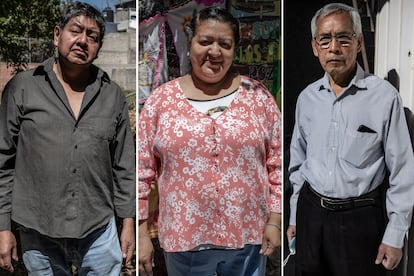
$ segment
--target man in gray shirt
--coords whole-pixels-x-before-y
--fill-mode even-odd
[[[324,76],[304,89],[298,99],[296,109],[296,120],[290,150],[291,157],[289,169],[293,193],[290,201],[291,213],[287,234],[289,242],[296,235],[296,275],[345,276],[385,275],[385,269],[394,269],[401,261],[403,241],[411,221],[414,193],[414,160],[402,102],[398,92],[385,80],[365,73],[356,61],[363,42],[360,17],[356,10],[343,4],[328,4],[317,12],[311,21],[313,53],[319,60],[325,72]],[[389,186],[381,184],[389,171]],[[385,204],[380,189],[386,188]],[[383,216],[385,205],[388,219]]]
[[[96,9],[87,4],[77,2],[67,6],[58,25],[54,28],[54,43],[57,55],[47,60],[37,68],[17,74],[7,85],[4,91],[0,108],[0,267],[13,272],[12,259],[17,260],[16,241],[11,229],[11,219],[19,225],[23,260],[30,275],[71,275],[71,266],[76,266],[80,275],[90,272],[96,275],[119,275],[123,261],[130,262],[135,245],[134,224],[136,200],[135,187],[135,159],[133,138],[131,132],[125,96],[117,84],[110,80],[106,73],[92,64],[102,46],[105,29],[104,19]],[[119,244],[115,216],[122,219],[123,224]]]

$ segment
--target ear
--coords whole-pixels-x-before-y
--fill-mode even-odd
[[[311,43],[313,51],[315,57],[319,57],[318,46],[315,40],[313,39],[312,38]]]
[[[58,44],[59,40],[59,37],[61,33],[61,30],[59,26],[55,26],[54,29],[54,39],[53,43],[55,47],[57,47],[59,43]]]
[[[357,43],[358,43],[357,45],[358,53],[361,52],[363,43],[363,36],[364,35],[360,34],[357,39]]]

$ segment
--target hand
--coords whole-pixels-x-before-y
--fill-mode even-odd
[[[266,226],[265,229],[263,236],[262,246],[260,252],[262,254],[265,256],[270,256],[273,252],[276,247],[280,247],[281,245],[281,233],[279,229],[273,226]]]
[[[281,222],[281,214],[275,213],[271,213],[268,221],[268,225],[266,225],[263,234],[262,246],[261,247],[260,254],[262,254],[265,256],[269,256],[272,254],[276,247],[280,247],[281,245],[281,228],[280,230]]]
[[[120,238],[121,246],[122,253],[125,265],[129,265],[131,261],[133,254],[135,246],[134,222],[133,218],[124,218],[123,221],[122,229]]]
[[[0,267],[10,272],[14,271],[13,265],[12,267],[11,259],[18,261],[16,240],[14,235],[11,231],[7,230],[3,231],[0,231]]]
[[[138,255],[139,265],[139,275],[144,276],[151,276],[153,275],[152,266],[153,268],[154,249],[153,245],[149,236],[147,232],[147,222],[145,221],[139,224],[139,238],[138,247],[139,251]]]
[[[296,236],[296,226],[292,225],[291,224],[288,228],[286,233],[287,237],[288,243],[292,240],[292,238]]]
[[[398,265],[402,258],[402,249],[393,247],[382,243],[379,247],[377,256],[375,262],[375,264],[382,264],[386,269],[391,270],[395,269]]]

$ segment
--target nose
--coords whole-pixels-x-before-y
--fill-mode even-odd
[[[338,52],[341,48],[341,44],[340,43],[336,38],[337,37],[333,37],[331,42],[329,46],[329,49],[334,52]]]
[[[209,49],[209,54],[216,56],[217,56],[221,54],[221,50],[219,45],[217,44],[219,43],[215,43],[211,44],[211,45]]]
[[[87,40],[87,36],[86,32],[83,32],[79,33],[77,40],[77,44],[78,43],[83,45],[86,44]]]

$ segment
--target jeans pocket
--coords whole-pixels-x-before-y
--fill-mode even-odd
[[[53,271],[50,264],[49,258],[41,253],[40,251],[36,250],[30,250],[23,253],[23,261],[27,270],[31,276],[54,276]]]

